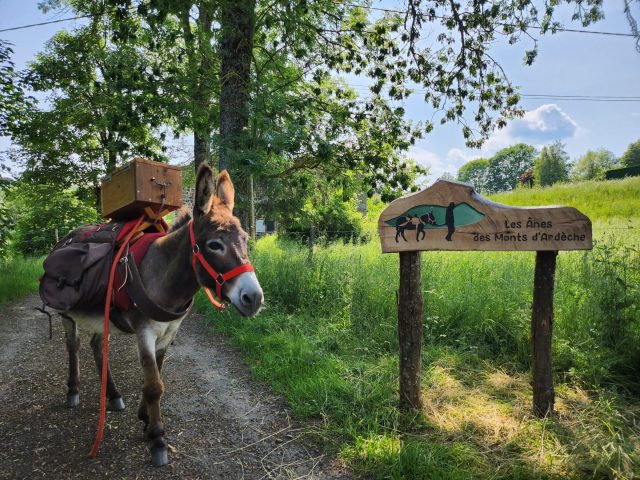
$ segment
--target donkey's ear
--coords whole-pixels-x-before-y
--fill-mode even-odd
[[[217,179],[216,194],[220,201],[229,208],[229,210],[233,211],[234,205],[234,201],[235,191],[234,187],[227,170],[223,170],[219,175]]]
[[[201,163],[198,169],[196,180],[196,187],[194,209],[194,219],[201,215],[206,214],[210,211],[213,203],[214,189],[213,176],[213,172],[210,166],[206,163]]]

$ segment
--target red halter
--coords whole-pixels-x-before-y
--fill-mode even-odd
[[[193,220],[189,221],[189,230],[192,252],[193,252],[192,261],[193,270],[196,271],[196,258],[203,267],[215,281],[215,292],[220,302],[215,299],[208,288],[203,287],[211,303],[217,308],[222,311],[225,307],[222,301],[221,289],[223,284],[227,281],[243,273],[255,271],[251,263],[245,263],[223,274],[218,273],[206,260],[202,254],[198,245],[196,242],[193,227]]]

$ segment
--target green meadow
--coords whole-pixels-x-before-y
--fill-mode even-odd
[[[381,255],[377,239],[366,245],[336,244],[317,245],[310,257],[307,246],[274,236],[261,239],[252,247],[252,259],[266,295],[266,307],[258,317],[246,320],[230,312],[221,315],[210,310],[201,296],[197,307],[209,311],[214,328],[230,336],[243,353],[253,373],[287,398],[294,415],[317,441],[338,456],[356,476],[366,478],[418,479],[635,478],[640,474],[640,240],[637,234],[640,179],[573,185],[566,185],[493,196],[492,200],[515,205],[571,204],[593,219],[595,243],[592,252],[561,252],[557,266],[553,352],[557,400],[555,416],[541,420],[531,415],[530,358],[530,322],[534,257],[533,252],[429,252],[422,255],[424,302],[423,391],[424,409],[410,417],[397,411],[398,352],[395,302],[398,277],[398,255]]]
[[[488,198],[496,202],[517,206],[527,206],[558,205],[573,206],[590,217],[592,221],[605,224],[614,219],[623,221],[640,218],[640,177],[629,177],[621,180],[597,181],[590,181],[575,183],[557,184],[551,187],[518,188],[512,192],[501,193],[488,196]]]

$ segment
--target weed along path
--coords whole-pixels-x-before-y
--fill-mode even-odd
[[[40,303],[35,295],[0,307],[0,478],[199,478],[242,479],[280,478],[339,479],[347,478],[345,472],[327,456],[307,444],[304,430],[291,421],[284,401],[249,379],[248,372],[238,355],[195,314],[184,322],[165,362],[163,373],[166,389],[163,399],[163,413],[171,452],[169,465],[160,469],[152,467],[137,412],[142,374],[138,361],[134,335],[112,335],[110,354],[113,374],[125,400],[126,408],[123,412],[108,412],[103,443],[98,458],[90,459],[87,455],[94,437],[98,413],[98,377],[86,334],[81,338],[81,404],[75,409],[65,408],[67,362],[63,327],[54,316],[52,341],[48,337],[48,323],[45,316],[33,309]]]

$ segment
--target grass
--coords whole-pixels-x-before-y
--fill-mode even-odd
[[[255,375],[286,396],[295,416],[306,419],[313,433],[359,476],[378,478],[492,478],[632,478],[640,472],[640,377],[636,369],[640,362],[640,250],[632,244],[598,241],[593,252],[563,252],[558,259],[554,353],[558,414],[552,419],[540,420],[531,416],[529,325],[534,253],[433,252],[423,254],[423,280],[425,293],[423,371],[424,410],[415,418],[405,418],[397,409],[397,342],[395,296],[398,274],[397,255],[379,255],[379,245],[331,245],[316,249],[311,260],[306,247],[270,236],[256,243],[251,256],[267,296],[267,305],[259,317],[246,320],[232,314],[210,316],[217,329],[230,335],[245,355]]]
[[[534,252],[423,252],[424,328],[422,367],[424,409],[411,416],[397,410],[398,354],[395,295],[398,279],[398,255],[381,255],[376,240],[367,245],[331,244],[316,248],[311,259],[307,247],[275,237],[262,238],[252,249],[252,259],[268,301],[258,318],[244,319],[232,313],[210,315],[215,328],[231,336],[245,356],[254,374],[286,397],[295,417],[305,420],[310,432],[360,477],[402,479],[571,479],[594,478],[629,479],[640,477],[640,237],[639,232],[640,178],[528,190],[493,196],[492,200],[515,205],[571,204],[592,218],[595,243],[592,252],[561,252],[556,273],[554,340],[553,347],[556,396],[555,415],[541,420],[531,415],[530,356],[530,324]],[[208,308],[199,300],[197,308]]]
[[[577,183],[559,184],[550,187],[518,188],[512,192],[508,192],[487,196],[493,201],[510,205],[520,206],[562,205],[575,207],[594,221],[607,223],[610,219],[625,220],[638,216],[640,211],[640,177],[629,177],[624,179],[604,181],[590,181]]]
[[[36,292],[39,286],[38,279],[42,273],[42,258],[31,258],[14,257],[4,260],[0,260],[0,291],[0,304],[19,298],[29,293]]]

